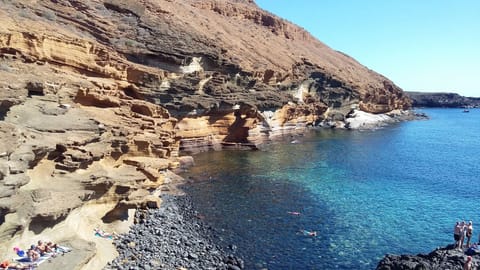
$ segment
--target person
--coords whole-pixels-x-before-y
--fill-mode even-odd
[[[316,231],[300,230],[305,236],[317,236],[317,232]]]
[[[108,238],[113,239],[117,237],[117,235],[114,231],[113,233],[108,233],[98,228],[96,228],[94,229],[95,235],[105,238]]]
[[[55,253],[58,246],[56,246],[58,245],[50,241],[48,243],[47,241],[46,248],[47,252],[51,252]]]
[[[36,248],[36,250],[40,255],[41,256],[45,255],[48,252],[47,249],[46,245],[44,244],[42,240],[38,240]]]
[[[478,245],[475,243],[473,244],[469,247],[465,253],[467,255],[472,256],[477,254],[477,252],[480,252],[478,249]]]
[[[24,270],[28,270],[32,269],[32,266],[30,265],[25,265],[20,263],[12,262],[6,260],[0,263],[0,268],[5,269],[11,269]]]
[[[7,260],[5,260],[1,262],[0,265],[1,268],[8,269],[10,265],[10,262]]]
[[[14,247],[13,249],[18,256],[20,257],[24,257],[25,255],[25,251],[22,250],[18,247]]]
[[[463,269],[466,270],[472,270],[472,258],[471,256],[467,256],[466,263],[465,261]]]
[[[27,254],[27,255],[31,262],[33,262],[39,259],[40,257],[39,253],[36,251],[36,247],[35,245],[31,245],[30,249],[28,249]]]
[[[466,234],[466,229],[467,225],[466,225],[465,221],[462,221],[460,224],[460,230],[461,228],[460,235],[461,239],[460,240],[460,249],[463,249],[464,242]]]
[[[472,238],[473,232],[473,222],[471,221],[470,220],[466,228],[466,232],[467,242],[466,247],[469,248],[470,246],[471,236]]]
[[[460,222],[457,221],[455,226],[454,227],[454,238],[455,242],[454,247],[456,249],[460,247],[461,231]]]

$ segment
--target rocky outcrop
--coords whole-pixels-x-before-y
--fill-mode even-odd
[[[38,234],[49,234],[57,240],[67,237],[87,239],[95,223],[107,226],[126,218],[128,210],[140,207],[158,207],[160,200],[152,192],[159,187],[174,181],[173,168],[194,164],[189,158],[180,156],[180,150],[196,151],[209,148],[256,148],[260,143],[285,134],[302,133],[312,125],[341,126],[354,108],[371,113],[381,113],[410,108],[410,101],[399,88],[386,78],[368,69],[344,54],[332,50],[302,29],[257,7],[253,1],[186,0],[182,1],[57,0],[19,1],[2,1],[0,15],[0,198],[0,255],[4,255],[14,245],[26,243]],[[96,266],[106,263],[105,259],[87,257],[80,260]]]
[[[462,270],[467,257],[464,252],[452,248],[452,245],[445,248],[439,248],[428,254],[408,255],[386,255],[379,263],[376,269],[379,270],[391,270],[414,269],[430,270],[439,269],[449,269],[456,270],[454,269]],[[472,269],[476,269],[480,264],[480,255],[472,255]]]
[[[412,105],[415,107],[438,107],[449,108],[472,107],[480,107],[480,98],[466,97],[460,95],[455,93],[438,93],[416,92],[405,92],[412,100]]]
[[[261,113],[280,110],[290,101],[289,110],[294,104],[301,107],[306,100],[316,103],[316,108],[328,107],[332,110],[315,110],[316,118],[310,125],[327,119],[332,115],[345,117],[353,105],[369,113],[383,113],[396,109],[405,109],[411,105],[398,87],[382,76],[362,66],[353,59],[329,48],[311,36],[308,32],[257,7],[252,1],[199,1],[193,0],[180,2],[120,1],[113,0],[99,1],[92,0],[81,2],[62,1],[58,2],[42,1],[28,4],[12,1],[3,12],[20,13],[24,20],[36,24],[38,28],[24,28],[13,18],[7,19],[5,30],[0,33],[1,50],[7,55],[11,55],[32,63],[48,63],[87,76],[103,77],[129,83],[133,86],[122,89],[129,96],[162,105],[172,115],[180,120],[192,115],[220,118],[234,113],[232,107],[236,105],[247,106]],[[254,130],[276,130],[281,127],[257,127],[253,125]],[[185,146],[192,145],[192,138],[181,138]],[[203,137],[198,142],[203,141],[208,147],[210,139]],[[251,137],[265,133],[253,131]],[[255,122],[266,123],[260,116]],[[222,130],[217,130],[211,135],[215,137]],[[102,106],[109,106],[107,97]],[[1,107],[9,107],[11,100]]]

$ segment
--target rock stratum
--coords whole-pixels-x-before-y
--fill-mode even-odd
[[[26,246],[39,239],[68,242],[84,247],[85,252],[71,261],[71,269],[99,269],[115,257],[113,245],[91,238],[95,226],[122,231],[131,219],[129,209],[157,207],[162,201],[152,192],[177,180],[172,170],[192,162],[190,158],[179,155],[182,150],[197,151],[210,148],[235,147],[254,147],[276,136],[304,132],[307,127],[316,125],[341,126],[353,108],[375,114],[410,108],[410,100],[394,83],[342,53],[332,50],[301,28],[259,8],[253,1],[91,0],[0,0],[0,189],[0,257],[11,257],[12,246]]]

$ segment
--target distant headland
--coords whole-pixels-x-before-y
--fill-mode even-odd
[[[449,108],[470,107],[480,107],[480,97],[465,97],[460,95],[456,93],[438,92],[426,92],[404,91],[412,100],[413,107],[445,107]]]

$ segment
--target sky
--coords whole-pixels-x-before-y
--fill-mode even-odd
[[[454,92],[466,96],[480,97],[480,0],[255,0],[258,6],[302,27],[331,48],[346,53],[367,67],[386,76],[403,89],[407,91],[446,92]]]

